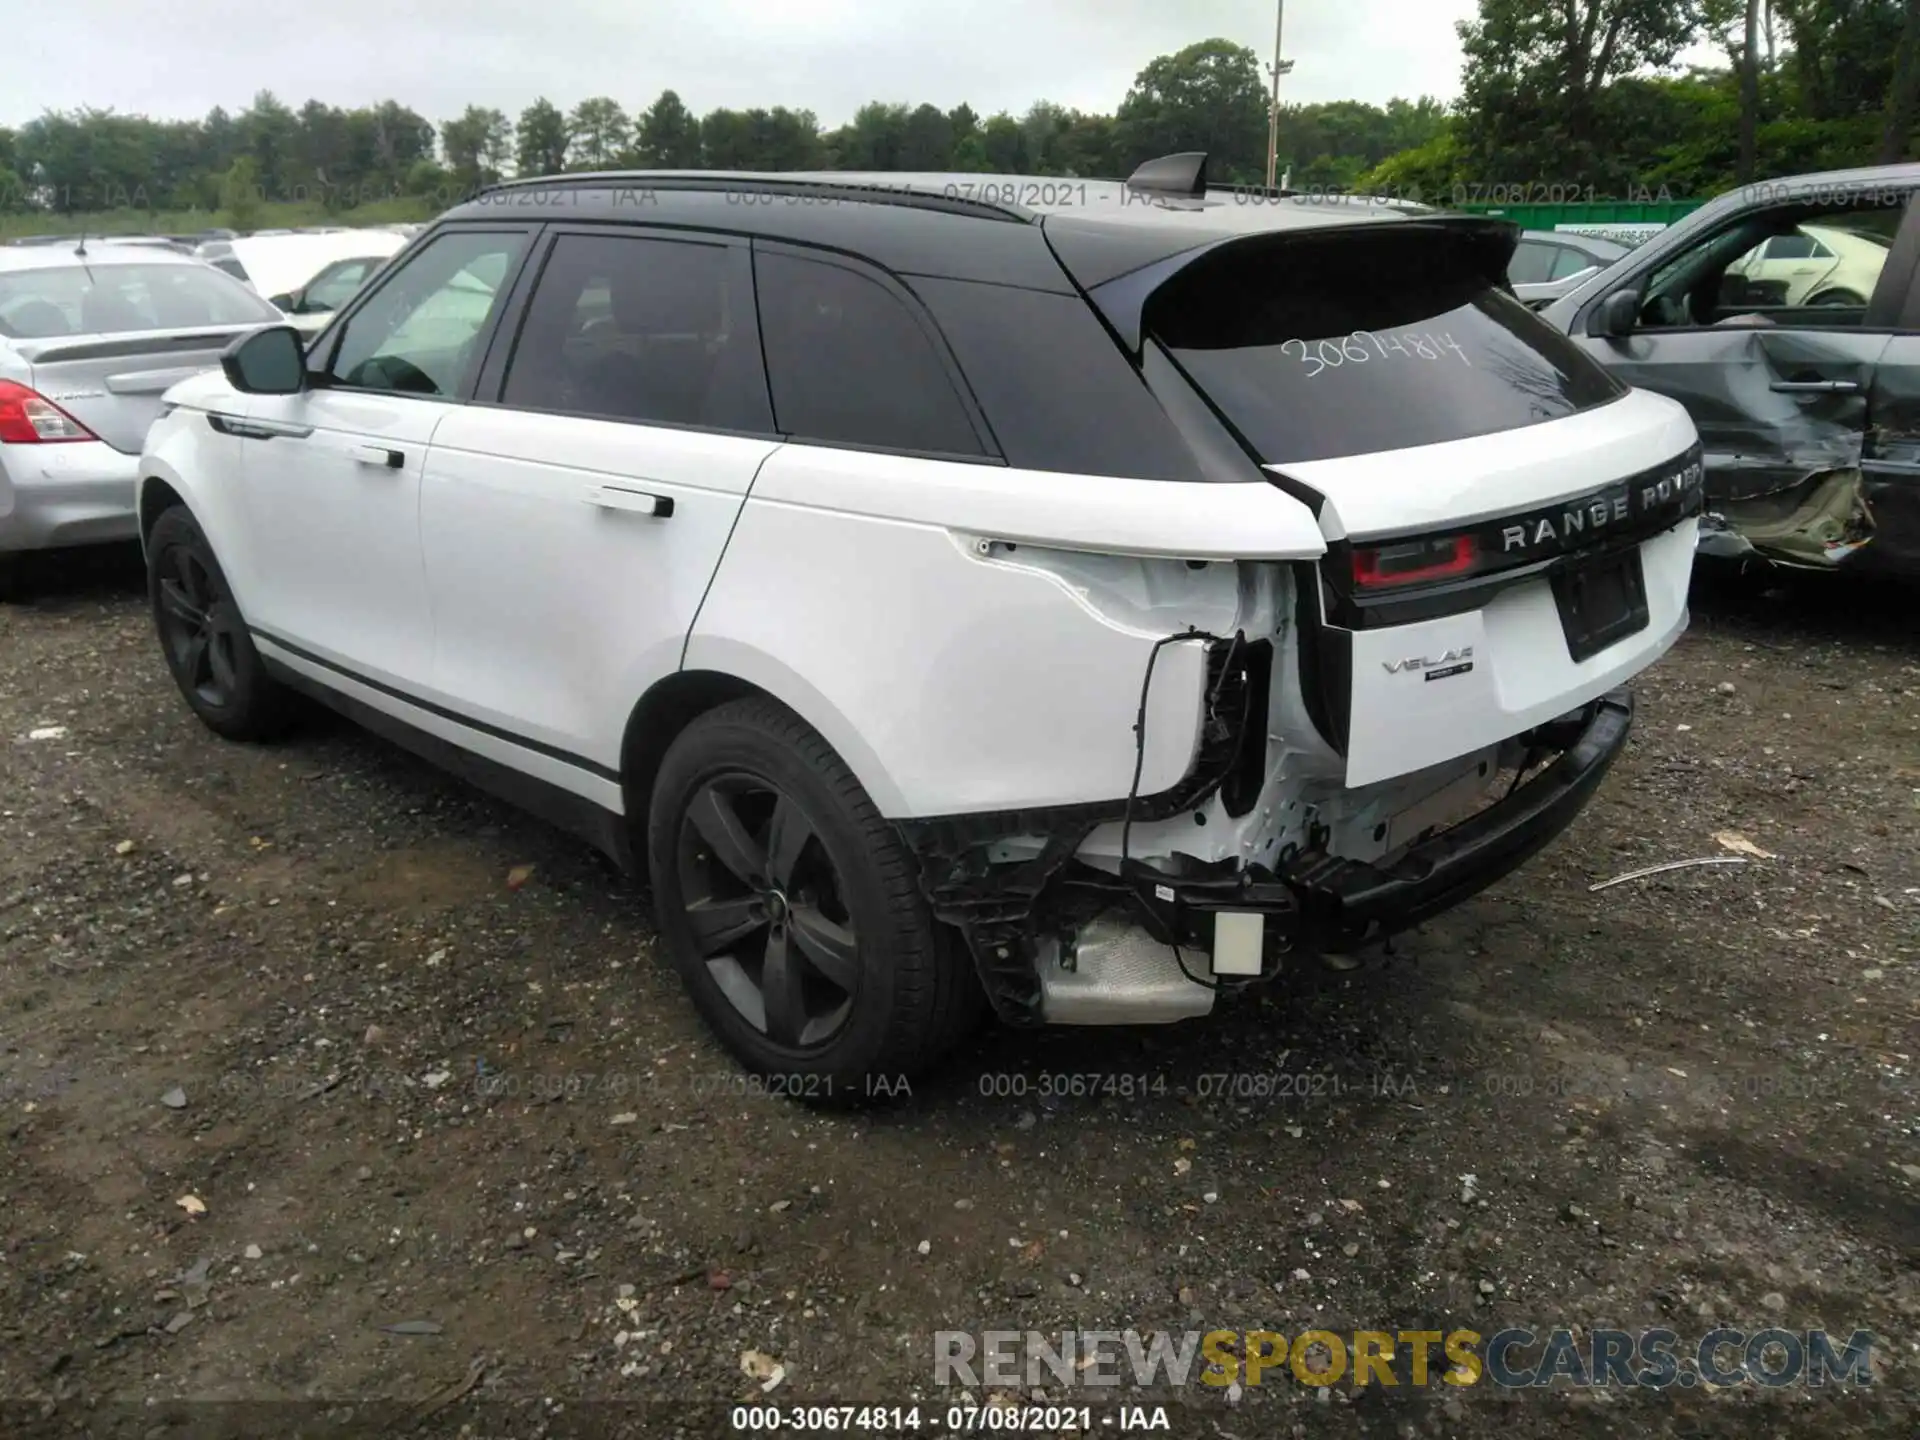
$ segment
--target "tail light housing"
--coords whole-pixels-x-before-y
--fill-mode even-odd
[[[1352,577],[1356,592],[1374,593],[1395,588],[1472,575],[1485,567],[1477,539],[1471,532],[1456,535],[1428,537],[1355,547],[1352,552]]]
[[[15,444],[35,444],[96,440],[96,436],[66,412],[31,388],[13,381],[0,379],[0,442]]]

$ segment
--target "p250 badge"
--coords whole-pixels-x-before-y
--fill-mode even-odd
[[[1426,681],[1440,680],[1469,672],[1473,669],[1473,646],[1466,646],[1446,651],[1438,657],[1410,657],[1398,660],[1382,662],[1383,668],[1389,675],[1423,673]]]

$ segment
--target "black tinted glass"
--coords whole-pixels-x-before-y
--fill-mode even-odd
[[[515,407],[633,421],[764,432],[772,430],[743,253],[720,245],[624,235],[568,235],[558,237],[541,274],[507,372],[502,402]]]
[[[1438,443],[1554,420],[1618,397],[1625,389],[1599,365],[1488,279],[1490,238],[1397,224],[1369,234],[1349,232],[1236,245],[1194,263],[1156,292],[1147,310],[1147,326],[1265,463],[1304,461]]]
[[[1095,475],[1183,481],[1204,478],[1175,425],[1083,298],[958,280],[915,278],[912,282],[953,349],[1004,457],[1014,467]]]
[[[931,337],[903,302],[880,283],[840,265],[762,251],[754,257],[762,330],[776,426],[785,435],[827,443],[941,454],[978,455],[983,449]]]

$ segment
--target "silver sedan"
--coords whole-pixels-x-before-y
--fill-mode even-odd
[[[139,533],[133,506],[139,454],[164,392],[179,380],[217,364],[223,348],[237,336],[283,317],[251,289],[199,261],[159,246],[128,245],[99,240],[0,248],[0,593],[8,589],[20,552],[133,538]]]

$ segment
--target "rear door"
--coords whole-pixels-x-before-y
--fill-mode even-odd
[[[1895,322],[1895,330],[1876,367],[1869,404],[1870,424],[1863,452],[1864,497],[1872,515],[1873,537],[1859,554],[1858,563],[1868,568],[1911,576],[1920,575],[1920,267],[1916,267]],[[1915,248],[1920,250],[1920,234],[1914,235]]]
[[[746,242],[715,235],[646,231],[637,227],[554,227],[547,238],[517,332],[500,336],[481,381],[482,401],[448,416],[434,437],[422,486],[421,523],[434,630],[432,689],[445,704],[500,733],[468,743],[618,811],[619,752],[627,710],[654,680],[679,668],[686,637],[755,474],[781,442],[773,435]]]

